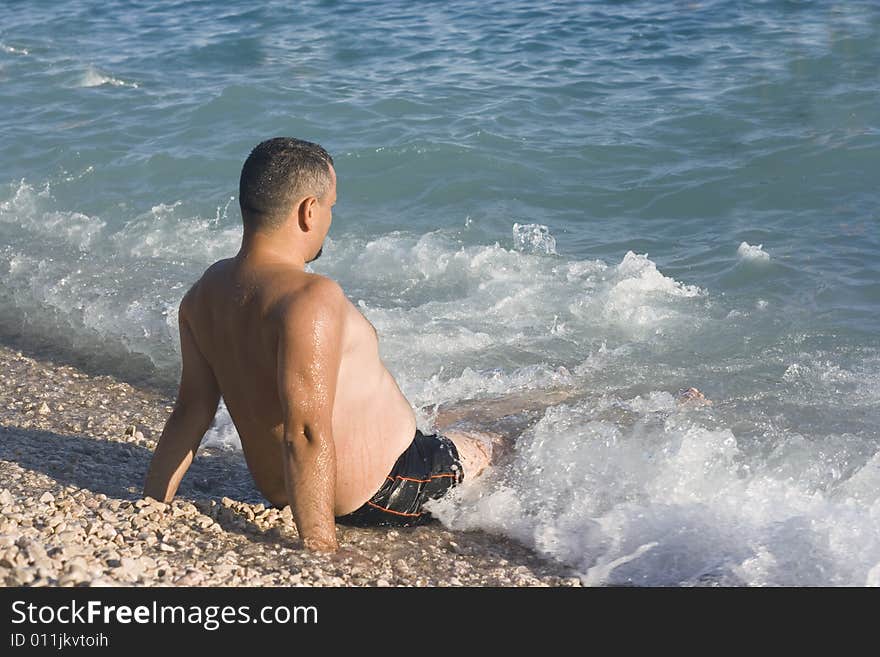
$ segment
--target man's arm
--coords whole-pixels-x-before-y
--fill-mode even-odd
[[[182,371],[179,390],[174,408],[164,428],[151,462],[144,487],[144,495],[167,503],[173,498],[182,479],[193,459],[198,447],[216,412],[220,397],[220,390],[211,367],[198,348],[188,324],[189,292],[181,302],[178,316],[182,361]]]
[[[277,352],[277,369],[278,389],[284,426],[282,446],[282,465],[289,504],[300,536],[306,549],[329,551],[337,549],[335,525],[336,456],[332,428],[332,415],[342,351],[342,336],[346,309],[344,295],[338,285],[328,279],[321,278],[314,282],[297,301],[294,310],[282,313]]]

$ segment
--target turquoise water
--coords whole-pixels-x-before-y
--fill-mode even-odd
[[[691,584],[880,584],[880,217],[880,6],[873,2],[516,2],[306,2],[302,3],[104,2],[43,0],[0,5],[0,334],[1,341],[173,391],[178,373],[176,310],[180,297],[207,265],[238,250],[240,218],[235,197],[240,166],[253,144],[281,133],[321,142],[336,158],[340,192],[330,239],[314,270],[335,277],[381,333],[383,357],[427,426],[435,404],[519,392],[535,398],[561,387],[581,394],[535,418],[519,436],[513,461],[436,510],[446,524],[502,532],[577,568],[587,583]],[[694,384],[716,401],[711,408],[680,410],[669,393]],[[222,410],[209,439],[235,443],[234,429]]]

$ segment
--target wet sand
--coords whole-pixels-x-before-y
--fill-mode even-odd
[[[288,510],[269,509],[252,483],[241,453],[230,450],[201,448],[171,504],[142,499],[142,484],[154,448],[174,399],[106,375],[90,375],[77,368],[0,346],[0,584],[15,586],[580,586],[580,580],[567,568],[502,537],[479,532],[453,532],[436,523],[416,528],[372,529],[337,526],[341,550],[333,555],[310,554],[302,549]]]

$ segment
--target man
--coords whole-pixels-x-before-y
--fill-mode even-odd
[[[274,138],[259,144],[248,157],[241,172],[239,199],[244,226],[242,245],[236,256],[211,265],[185,295],[179,307],[182,372],[177,401],[160,438],[147,477],[143,494],[165,502],[172,499],[223,397],[239,435],[250,472],[263,495],[276,506],[290,505],[301,540],[307,549],[330,551],[336,550],[335,517],[366,524],[413,524],[428,517],[421,505],[465,479],[478,476],[491,461],[491,435],[458,430],[427,436],[418,431],[413,410],[379,357],[376,330],[345,296],[339,285],[326,277],[305,272],[304,265],[320,256],[336,200],[336,175],[331,156],[317,144],[290,138]]]

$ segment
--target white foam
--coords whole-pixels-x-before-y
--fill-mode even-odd
[[[466,367],[459,375],[445,378],[442,370],[429,378],[405,382],[405,387],[410,389],[408,397],[417,406],[445,403],[484,396],[496,397],[525,390],[539,390],[573,385],[574,379],[569,370],[563,367],[551,368],[543,365],[521,367],[509,373],[499,369],[484,371],[479,371]]]
[[[9,200],[0,202],[0,221],[18,225],[30,233],[54,240],[62,240],[81,251],[88,251],[105,227],[105,222],[97,217],[92,217],[79,212],[49,210],[47,201],[51,200],[50,186],[46,184],[39,192],[30,184],[22,179]]]
[[[103,73],[92,67],[89,67],[82,76],[79,82],[79,86],[88,88],[108,85],[118,87],[126,87],[136,89],[140,86],[135,82],[126,81]]]
[[[613,328],[636,340],[652,339],[659,331],[692,331],[702,310],[693,302],[704,294],[697,286],[682,284],[659,273],[648,257],[628,252],[613,270],[601,261],[568,261],[506,249],[497,244],[465,246],[456,243],[454,236],[438,232],[417,237],[395,232],[370,241],[330,242],[315,269],[339,281],[352,298],[365,300],[367,316],[387,339],[389,359],[416,362],[435,372],[446,358],[445,340],[456,342],[469,353],[475,350],[487,352],[493,347],[533,349],[547,342],[580,341]]]
[[[63,180],[66,182],[71,182],[82,179],[84,177],[94,172],[94,166],[89,165],[82,171],[78,173],[71,173],[65,170]]]
[[[740,258],[744,260],[759,261],[770,261],[770,255],[762,249],[763,245],[750,245],[746,242],[742,242],[737,249],[737,253]]]
[[[0,251],[0,271],[7,270],[0,296],[4,316],[27,322],[20,328],[35,338],[41,335],[60,345],[67,345],[83,354],[131,353],[146,356],[164,371],[176,372],[179,367],[177,348],[177,327],[174,319],[183,283],[177,276],[189,281],[189,272],[181,274],[182,264],[170,258],[133,262],[108,239],[105,220],[75,211],[57,209],[48,183],[41,190],[24,180],[10,187],[8,198],[0,202],[0,220],[8,240]],[[101,249],[102,258],[91,257],[90,252]],[[132,368],[142,368],[137,359],[131,359]]]
[[[652,341],[659,331],[684,338],[701,323],[703,291],[698,287],[684,284],[662,275],[647,257],[629,252],[613,268],[601,261],[566,260],[504,248],[498,244],[462,246],[453,235],[439,231],[420,236],[396,232],[370,240],[330,240],[315,268],[339,281],[380,333],[380,351],[408,398],[417,406],[507,394],[511,392],[583,385],[599,386],[603,377],[620,375],[622,359],[631,357],[631,346],[607,343],[609,333],[621,333],[628,342]],[[569,351],[578,344],[572,370],[548,363],[548,354]]]
[[[0,43],[0,51],[5,52],[9,54],[22,55],[24,56],[29,55],[29,51],[24,48],[19,48]]]
[[[789,358],[796,360],[787,364],[782,376],[787,385],[781,393],[782,399],[791,402],[813,407],[819,407],[831,404],[836,405],[843,403],[852,408],[868,408],[880,405],[880,360],[876,357],[866,357],[859,362],[845,367],[821,355],[801,352],[792,354]]]
[[[842,499],[852,499],[865,506],[877,505],[880,500],[880,452],[878,452],[853,474],[845,479],[837,491],[838,497]]]
[[[202,445],[207,447],[223,449],[241,450],[241,442],[225,404],[225,400],[221,399],[220,404],[210,427],[203,438]]]
[[[634,421],[601,419],[615,404],[582,403],[551,408],[537,425],[520,437],[513,463],[456,490],[452,497],[431,503],[431,508],[450,528],[500,531],[578,569],[587,584],[689,585],[860,585],[877,579],[875,568],[880,559],[880,502],[870,492],[876,485],[878,453],[848,481],[852,490],[831,481],[819,487],[815,479],[801,476],[818,461],[815,455],[783,472],[742,448],[730,429],[711,429],[683,410],[669,412],[668,400],[657,397],[658,404],[619,399],[615,405],[640,414]],[[841,442],[835,448],[827,444],[816,449],[832,450],[844,462],[849,458]]]
[[[521,252],[537,254],[556,255],[556,240],[547,226],[539,224],[528,224],[522,225],[518,223],[514,223],[512,229],[515,249]]]
[[[704,292],[697,286],[683,284],[661,274],[647,256],[628,251],[616,269],[616,276],[610,289],[600,297],[602,304],[601,312],[607,318],[622,327],[653,327],[680,317],[680,312],[674,302],[676,298],[688,298],[700,296]],[[588,304],[588,308],[592,309],[594,304]]]
[[[170,258],[184,258],[209,263],[235,253],[240,242],[242,229],[238,226],[220,229],[218,218],[208,219],[181,214],[182,200],[170,204],[160,203],[152,207],[149,211],[130,220],[109,238],[115,248],[129,257],[137,259]],[[218,217],[222,210],[218,207]],[[227,204],[222,212],[226,212]]]

